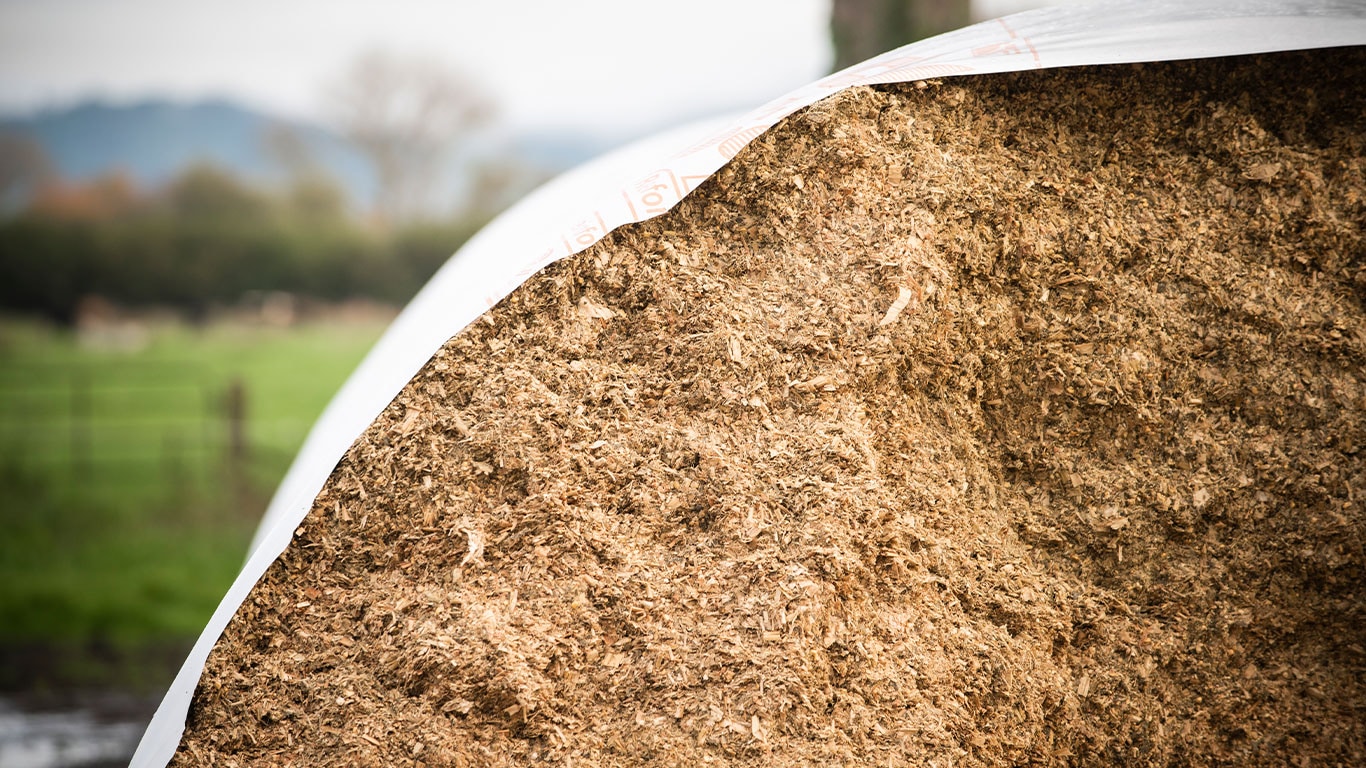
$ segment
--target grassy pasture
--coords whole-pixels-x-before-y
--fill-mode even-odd
[[[92,639],[126,645],[196,636],[240,566],[255,523],[314,420],[385,327],[382,319],[308,323],[284,329],[242,322],[220,322],[197,328],[174,323],[125,328],[94,337],[19,320],[0,320],[0,643],[84,643]],[[236,420],[230,402],[234,387],[240,394]]]

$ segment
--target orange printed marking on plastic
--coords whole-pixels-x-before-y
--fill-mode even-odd
[[[586,217],[573,225],[569,231],[561,236],[561,240],[566,250],[566,255],[570,255],[585,249],[604,237],[607,233],[607,227],[599,210],[594,210],[590,217]]]
[[[1002,19],[996,20],[1009,35],[1011,41],[1018,41],[1026,47],[1032,56],[1035,69],[1042,67],[1040,55],[1030,39],[1026,36],[1019,35]],[[1017,54],[1022,53],[1013,42],[1004,42],[981,47],[972,50],[973,56],[981,56],[997,54]]]
[[[538,272],[547,265],[561,258],[556,252],[558,249],[552,246],[543,250],[535,260],[516,272],[516,276],[519,284]],[[570,255],[567,251],[564,256]]]
[[[864,83],[893,71],[899,70],[924,61],[924,56],[912,55],[897,57],[885,60],[880,57],[844,71],[835,73],[822,79],[815,84],[821,88],[834,90]]]
[[[755,112],[750,115],[751,119],[757,122],[774,122],[790,114],[804,104],[803,100],[797,97],[786,97],[774,101],[761,107]]]
[[[635,184],[620,190],[634,220],[639,221],[652,216],[664,213],[680,201],[686,192],[676,174],[671,169],[660,169],[638,180]]]
[[[673,154],[670,158],[674,160],[691,156],[713,148],[728,136],[728,133],[722,132],[723,133],[714,134],[703,140],[697,142]]]
[[[786,97],[774,101],[761,107],[742,119],[752,123],[762,123],[770,126],[809,103],[799,97]],[[735,138],[735,132],[721,132],[710,136],[687,147],[673,154],[670,159],[686,158],[707,151]]]
[[[717,149],[723,157],[728,160],[732,158],[751,141],[767,130],[767,126],[757,125],[736,130],[718,144]]]
[[[1018,45],[1016,41],[1004,41],[989,44],[972,49],[972,55],[975,57],[982,57],[996,55],[1017,55],[1023,53],[1023,49]]]
[[[954,64],[920,64],[894,68],[867,78],[864,82],[868,84],[883,83],[909,82],[934,78],[945,77],[972,72],[972,68],[966,65]]]

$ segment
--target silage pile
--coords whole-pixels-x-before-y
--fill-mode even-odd
[[[1194,62],[1046,71],[847,91],[784,120],[669,215],[621,230],[587,252],[544,270],[443,347],[341,461],[290,546],[250,594],[210,658],[174,765],[541,765],[1361,765],[1366,758],[1366,623],[1363,589],[1366,417],[1366,54],[1345,49]]]

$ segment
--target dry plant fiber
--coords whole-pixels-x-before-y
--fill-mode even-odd
[[[545,269],[445,345],[349,450],[286,550],[246,600],[209,658],[174,765],[689,766],[1366,765],[1366,599],[1362,593],[1366,449],[1366,54],[1354,49],[1034,72],[848,90],[783,120],[667,216],[621,229],[588,251]]]

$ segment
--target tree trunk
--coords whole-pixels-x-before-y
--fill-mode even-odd
[[[970,0],[833,0],[831,30],[836,56],[834,68],[839,70],[911,42],[965,26],[970,22]]]

